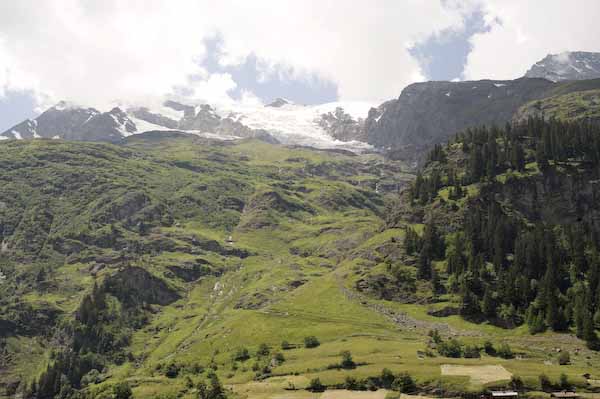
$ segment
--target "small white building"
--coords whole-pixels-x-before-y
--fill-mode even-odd
[[[509,398],[518,398],[518,392],[514,391],[491,391],[491,398],[502,398],[500,399]]]

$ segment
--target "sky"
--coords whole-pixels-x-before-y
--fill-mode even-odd
[[[337,101],[368,101],[379,103],[398,96],[406,85],[423,80],[512,79],[522,76],[530,66],[547,55],[570,50],[600,51],[600,2],[596,0],[358,0],[222,0],[218,2],[207,0],[43,0],[0,1],[0,132],[27,117],[33,117],[60,99],[105,110],[117,104],[149,105],[170,98],[215,104],[234,102],[268,103],[279,96],[305,105]]]

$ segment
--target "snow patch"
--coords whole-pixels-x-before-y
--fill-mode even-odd
[[[446,94],[445,92],[445,96],[450,97],[451,96],[451,92],[447,92]]]
[[[24,139],[23,138],[21,134],[17,131],[16,130],[12,130],[11,133],[14,135],[15,139],[20,140]]]
[[[507,86],[507,84],[501,83],[494,83],[494,86],[500,88],[498,87],[503,87]]]

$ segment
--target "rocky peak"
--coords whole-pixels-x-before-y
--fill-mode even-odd
[[[600,78],[600,53],[579,51],[575,52],[565,52],[558,54],[550,54],[535,64],[526,72],[525,77],[536,78],[543,78],[555,82],[567,80],[583,80]]]
[[[279,108],[289,104],[292,104],[292,102],[283,98],[276,98],[274,101],[266,105],[268,107],[272,107]]]

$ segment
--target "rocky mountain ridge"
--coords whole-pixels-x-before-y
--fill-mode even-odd
[[[543,78],[554,82],[570,80],[577,80],[596,79],[600,78],[600,53],[579,51],[573,52],[565,52],[557,54],[550,54],[532,66],[523,77],[536,78]]]

